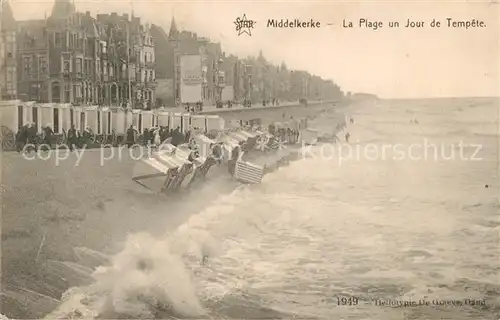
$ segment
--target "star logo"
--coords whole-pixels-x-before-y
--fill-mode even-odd
[[[255,24],[256,24],[256,21],[246,19],[246,14],[244,14],[242,18],[238,17],[234,23],[236,26],[236,31],[238,31],[238,36],[239,36],[244,33],[249,34],[247,35],[251,36],[251,29],[253,29]]]

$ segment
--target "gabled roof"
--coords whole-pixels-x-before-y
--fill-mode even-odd
[[[72,14],[75,13],[75,9],[71,1],[69,0],[55,0],[54,6],[53,6],[51,14],[51,18],[59,19],[63,19],[66,18]]]

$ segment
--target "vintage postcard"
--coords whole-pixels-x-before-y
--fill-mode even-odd
[[[179,1],[157,0],[0,0],[1,275],[0,318],[5,319],[363,319],[375,320],[431,319],[500,319],[500,203],[500,78],[500,7],[496,1]]]

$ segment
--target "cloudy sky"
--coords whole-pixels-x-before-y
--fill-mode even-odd
[[[301,69],[335,81],[346,91],[374,93],[387,98],[409,98],[463,96],[498,96],[500,88],[499,77],[500,5],[494,0],[489,2],[371,1],[342,2],[338,1],[217,1],[105,0],[74,0],[77,10],[90,11],[94,14],[114,12],[123,13],[132,11],[148,22],[163,26],[168,31],[173,13],[180,29],[185,29],[221,42],[225,51],[241,56],[254,55],[261,49],[269,60],[278,63],[285,61],[290,68]],[[50,13],[54,0],[10,0],[16,19],[21,20],[41,18]],[[313,19],[322,23],[321,29],[279,29],[267,28],[267,19]],[[446,27],[446,18],[457,20],[479,19],[485,21],[486,27],[466,30]],[[244,15],[257,22],[251,36],[236,34],[234,20]],[[367,28],[342,28],[343,20],[353,21],[356,26],[361,18],[376,21],[383,21],[384,27],[378,30]],[[407,18],[427,23],[425,28],[413,29],[404,28]],[[429,28],[429,22],[435,18],[442,23],[441,28]],[[388,21],[400,21],[400,28],[388,28]]]

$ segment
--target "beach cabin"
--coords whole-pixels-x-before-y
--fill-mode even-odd
[[[132,109],[134,110],[128,110],[127,113],[130,114],[131,120],[132,121],[131,124],[136,128],[139,133],[142,133],[143,131],[143,125],[142,110],[136,109]]]
[[[202,131],[200,132],[205,132],[207,131],[206,120],[206,116],[200,115],[192,115],[191,118],[190,128],[198,128]]]
[[[242,147],[243,151],[247,151],[246,146],[245,146],[248,139],[248,137],[240,132],[241,131],[232,131],[227,134],[233,139],[236,140],[241,147]]]
[[[100,117],[102,125],[102,133],[105,135],[110,135],[112,132],[112,126],[113,114],[110,108],[109,107],[105,107],[100,109]]]
[[[210,139],[204,135],[200,133],[196,134],[195,134],[193,138],[194,138],[196,143],[198,147],[199,155],[202,157],[208,157],[212,156],[211,151],[212,145],[216,143],[215,140]]]
[[[165,111],[159,111],[157,114],[157,124],[160,126],[170,126],[170,113]]]
[[[57,104],[58,115],[59,119],[59,124],[58,129],[57,127],[58,132],[56,131],[56,127],[54,124],[54,132],[59,133],[66,132],[70,129],[71,129],[72,121],[72,113],[73,115],[72,106],[69,104]]]
[[[219,131],[223,131],[225,128],[225,123],[224,119],[217,115],[206,115],[206,123],[205,127],[207,132],[214,130]]]
[[[28,121],[31,123],[34,123],[37,129],[37,132],[40,133],[41,131],[42,125],[40,113],[40,109],[39,105],[34,102],[28,102],[27,104],[27,108],[29,119]]]
[[[50,103],[48,104],[37,104],[37,105],[39,112],[39,120],[40,126],[39,124],[38,128],[42,129],[41,128],[49,126],[50,128],[54,128],[54,105]]]
[[[252,184],[256,184],[261,182],[264,175],[264,167],[253,164],[239,159],[236,163],[234,171],[234,178],[243,183]]]
[[[259,135],[259,134],[249,130],[240,130],[239,133],[240,134],[247,137],[246,145],[245,146],[245,150],[249,150],[254,149],[255,146],[257,142]]]
[[[184,180],[187,176],[193,172],[193,165],[188,159],[190,153],[187,148],[180,147],[178,148],[170,144],[163,144],[161,152],[164,152],[170,155],[172,161],[178,165],[179,169],[175,178],[171,181],[167,187],[169,189],[176,189],[180,188]]]
[[[73,124],[75,125],[75,129],[81,133],[81,135],[84,131],[86,127],[86,122],[85,113],[83,107],[78,106],[74,106],[72,107],[73,113],[72,115],[73,119]]]
[[[222,135],[218,138],[217,142],[222,143],[223,163],[227,163],[232,159],[233,155],[233,151],[238,148],[240,148],[239,142],[231,137],[227,135]]]
[[[314,129],[308,128],[300,131],[300,134],[299,139],[300,143],[307,145],[316,145],[318,141],[319,135],[319,131]]]
[[[184,167],[185,169],[183,178],[179,178],[178,186],[181,188],[186,188],[191,182],[195,175],[197,169],[194,162],[188,160],[192,151],[189,148],[187,144],[183,144],[178,146],[175,152],[175,156],[181,161],[184,162]],[[182,173],[182,166],[180,171]]]
[[[142,111],[142,122],[143,130],[148,129],[154,128],[156,124],[155,119],[155,115],[153,111],[148,111],[144,110],[146,111]]]
[[[84,108],[83,112],[85,120],[85,124],[84,128],[90,128],[91,131],[95,134],[101,134],[102,130],[103,129],[99,126],[101,125],[98,107],[96,106],[89,106]]]
[[[180,113],[174,113],[171,115],[171,119],[170,124],[171,124],[170,128],[173,130],[174,130],[178,127],[180,128],[181,132],[183,132],[184,133],[182,125],[183,125],[182,123],[183,115]]]
[[[153,152],[150,158],[142,159],[135,164],[133,171],[133,176],[132,180],[138,183],[142,186],[153,191],[160,192],[165,191],[175,178],[177,176],[179,167],[167,152]]]

